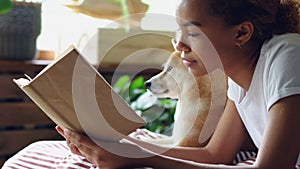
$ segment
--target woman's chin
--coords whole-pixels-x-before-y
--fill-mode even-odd
[[[202,71],[196,70],[189,68],[189,72],[196,77],[199,77],[207,74],[207,71]]]

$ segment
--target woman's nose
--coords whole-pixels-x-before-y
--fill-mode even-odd
[[[172,39],[172,43],[175,50],[185,52],[190,52],[191,50],[191,48],[181,41],[180,40],[178,41],[174,39]]]

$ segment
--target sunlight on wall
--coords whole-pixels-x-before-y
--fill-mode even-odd
[[[142,2],[143,2],[150,5],[149,8],[148,12],[153,13],[158,13],[162,14],[173,15],[175,16],[175,8],[179,0],[142,0]]]
[[[63,52],[66,48],[72,44],[80,48],[96,33],[98,28],[105,27],[108,25],[117,29],[118,25],[116,24],[112,24],[112,21],[103,19],[98,19],[90,17],[86,15],[73,12],[64,6],[62,4],[62,0],[44,0],[42,7],[42,28],[41,33],[37,40],[37,48],[40,50],[50,50],[55,51],[56,56]],[[175,20],[165,19],[164,16],[167,17],[173,16],[175,13],[175,7],[177,0],[143,0],[143,2],[150,5],[148,12],[142,22],[141,26],[143,29],[158,30],[162,30],[173,31],[176,24]],[[153,17],[152,13],[157,14],[165,14],[158,17]],[[160,24],[152,24],[154,21]],[[157,21],[159,17],[162,21]]]

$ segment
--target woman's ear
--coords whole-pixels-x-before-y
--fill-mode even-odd
[[[236,33],[237,31],[235,38],[235,44],[239,47],[241,48],[241,46],[248,42],[251,38],[253,34],[254,30],[254,26],[253,26],[252,22],[248,21],[245,21],[240,24],[236,26],[236,31],[237,29]]]

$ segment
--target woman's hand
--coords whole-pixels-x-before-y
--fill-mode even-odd
[[[131,143],[122,141],[123,142],[108,142],[93,140],[81,134],[76,133],[69,130],[63,130],[61,127],[57,126],[56,129],[66,140],[69,147],[72,153],[85,157],[89,161],[94,164],[95,164],[100,168],[109,168],[132,167],[138,167],[138,164],[146,158],[143,157],[149,157],[154,155],[148,152],[143,149]]]
[[[68,138],[67,134],[67,130],[66,133],[60,126],[56,126],[56,130],[66,139],[67,144],[69,147],[72,153],[82,156],[83,156],[75,145],[72,143],[71,142]]]

